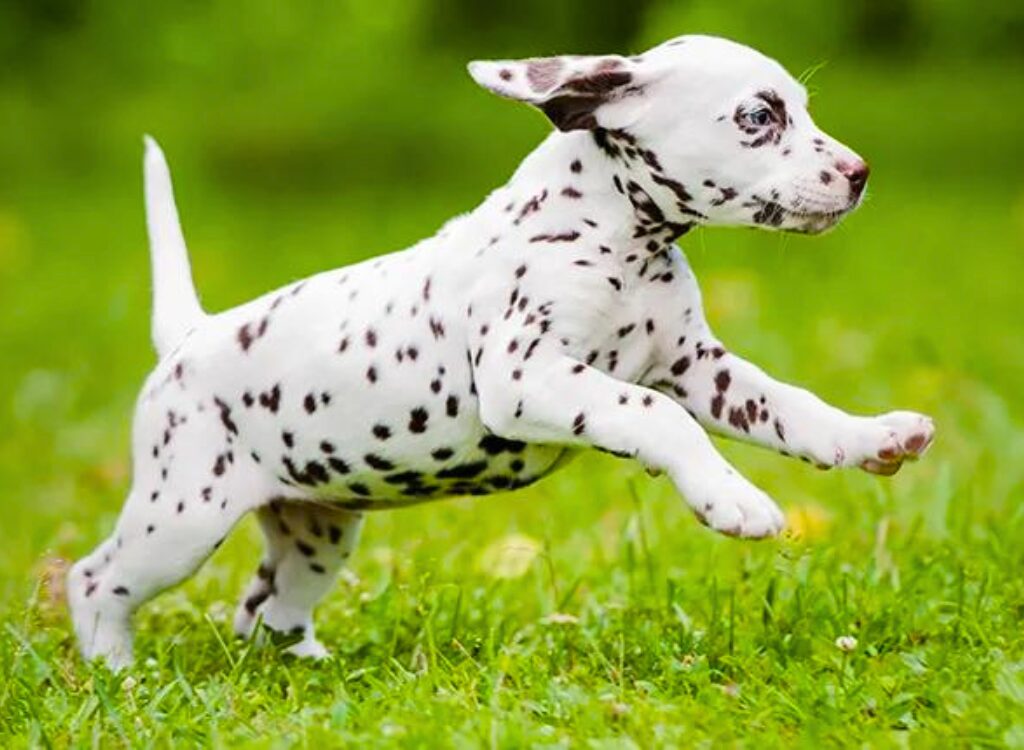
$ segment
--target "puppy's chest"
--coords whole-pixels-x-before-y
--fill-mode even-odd
[[[627,296],[595,293],[584,297],[580,296],[566,298],[562,304],[555,304],[552,315],[552,329],[559,338],[559,343],[565,353],[578,360],[623,381],[636,382],[650,365],[654,351],[654,337],[657,327],[653,314],[638,301]]]

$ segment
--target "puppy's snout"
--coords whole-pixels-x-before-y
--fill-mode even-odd
[[[870,173],[870,169],[867,163],[860,159],[850,162],[837,162],[836,168],[849,182],[851,192],[851,196],[855,199],[860,197],[866,185]]]

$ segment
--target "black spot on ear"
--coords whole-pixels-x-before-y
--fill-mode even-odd
[[[563,131],[582,130],[591,130],[597,128],[598,124],[594,112],[604,102],[600,97],[592,96],[579,96],[567,95],[555,97],[541,104],[540,107],[545,114],[558,129]]]
[[[553,97],[542,103],[541,108],[558,130],[593,130],[597,128],[597,119],[594,114],[601,105],[610,98],[613,91],[633,81],[633,75],[624,71],[615,71],[607,70],[587,76],[583,76],[566,81],[558,90],[567,92],[563,95]]]

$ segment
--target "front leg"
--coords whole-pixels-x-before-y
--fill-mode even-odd
[[[785,523],[781,512],[767,495],[746,480],[718,453],[705,433],[677,403],[654,390],[618,381],[557,351],[538,347],[529,358],[508,355],[507,336],[496,330],[491,333],[499,345],[485,345],[474,372],[483,423],[494,433],[507,439],[595,448],[624,456],[635,457],[651,468],[666,471],[701,520],[722,533],[746,537],[763,537],[779,533]]]
[[[917,413],[898,411],[872,417],[854,416],[830,405],[808,391],[775,380],[754,365],[726,351],[711,332],[704,317],[700,289],[683,253],[675,248],[664,261],[668,270],[646,293],[645,304],[650,317],[648,327],[655,338],[655,365],[645,376],[643,382],[671,396],[710,430],[802,458],[823,468],[852,465],[877,474],[894,474],[905,460],[916,459],[929,447],[935,433],[931,419]]]
[[[777,381],[752,364],[728,352],[705,333],[689,345],[685,340],[652,374],[653,382],[677,400],[704,425],[713,431],[800,457],[822,468],[841,467],[858,467],[873,473],[888,475],[895,473],[905,460],[915,460],[928,448],[935,434],[930,418],[912,412],[898,411],[872,417],[852,415],[828,404],[809,391]]]

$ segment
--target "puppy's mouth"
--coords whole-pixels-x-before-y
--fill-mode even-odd
[[[786,230],[800,233],[815,234],[823,232],[836,226],[840,221],[859,207],[863,200],[863,193],[850,197],[846,204],[839,207],[816,205],[813,197],[809,199],[804,196],[797,197],[790,206],[782,206],[783,210],[790,219],[791,226],[783,226]]]
[[[791,220],[782,224],[781,228],[785,231],[807,234],[818,234],[826,231],[837,225],[843,218],[854,210],[858,204],[854,203],[843,208],[832,210],[797,210],[785,208],[782,209]]]
[[[744,208],[753,209],[751,217],[754,224],[765,228],[798,233],[814,234],[822,232],[835,226],[840,220],[857,207],[860,201],[851,201],[848,205],[835,208],[813,207],[799,199],[788,205],[784,205],[776,200],[770,200],[754,195],[751,199],[743,204]]]
[[[858,196],[848,201],[845,205],[837,207],[819,207],[798,198],[789,206],[779,205],[783,217],[778,227],[784,231],[806,234],[817,234],[822,233],[834,227],[849,214],[859,207],[863,196]]]

